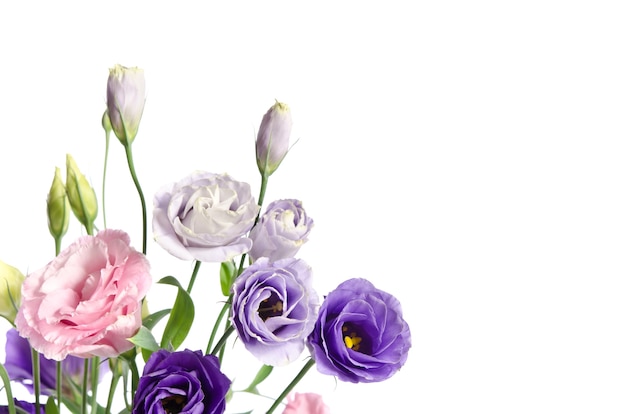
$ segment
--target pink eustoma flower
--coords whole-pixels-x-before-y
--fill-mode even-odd
[[[132,348],[133,344],[128,339],[136,333],[141,325],[141,303],[151,284],[148,261],[145,256],[131,247],[129,235],[120,230],[103,230],[95,236],[82,236],[43,268],[27,276],[22,287],[22,302],[16,318],[16,327],[21,336],[28,339],[32,347],[49,359],[62,360],[68,355],[86,358],[94,356],[105,357],[114,357]]]
[[[288,396],[288,402],[282,414],[330,414],[329,407],[324,403],[321,395],[314,393],[296,393]]]

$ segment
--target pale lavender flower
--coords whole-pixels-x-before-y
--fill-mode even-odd
[[[232,321],[246,349],[265,364],[275,366],[285,365],[297,359],[305,347],[305,340],[315,323],[319,302],[318,297],[312,286],[311,268],[302,260],[291,258],[283,259],[272,263],[266,258],[261,258],[248,267],[235,281],[232,287]]]
[[[256,156],[258,168],[262,175],[270,176],[278,167],[286,155],[289,149],[289,142],[292,126],[292,121],[290,109],[286,104],[277,101],[263,117],[257,136],[256,143]]]
[[[390,294],[375,288],[373,284],[365,279],[355,278],[342,283],[326,297],[320,308],[318,318],[313,331],[308,339],[308,345],[319,372],[335,376],[341,380],[355,383],[362,382],[376,382],[386,380],[398,371],[406,361],[411,343],[410,328],[403,318],[400,302]]]
[[[153,231],[155,241],[169,253],[183,260],[197,260],[207,262],[224,262],[238,255],[248,252],[252,245],[252,240],[244,236],[253,225],[260,208],[252,195],[249,184],[234,180],[226,174],[220,175],[207,172],[198,171],[181,180],[163,188],[154,196]]]
[[[302,245],[307,241],[307,237],[313,227],[313,219],[308,216],[302,205],[301,201],[293,199],[276,200],[268,205],[266,210],[255,227],[251,231],[249,236],[254,242],[249,254],[253,261],[261,257],[267,257],[270,261],[274,261],[285,258],[294,257]]]

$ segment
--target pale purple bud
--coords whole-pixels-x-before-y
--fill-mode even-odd
[[[143,70],[136,67],[132,68],[125,67],[118,64],[115,67],[111,68],[107,84],[107,108],[108,114],[113,131],[123,145],[131,144],[137,133],[143,112],[145,103],[145,80]]]
[[[276,170],[286,155],[289,149],[289,142],[292,126],[292,121],[290,109],[286,104],[277,101],[263,117],[258,133],[256,141],[256,153],[257,163],[259,170],[262,175],[269,176]]]

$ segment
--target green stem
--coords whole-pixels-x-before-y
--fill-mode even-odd
[[[228,327],[220,339],[211,352],[212,355],[214,355],[223,348],[228,338],[235,330],[235,328],[231,325],[232,326],[228,326]]]
[[[96,414],[98,406],[97,401],[98,381],[99,375],[99,371],[100,357],[93,357],[91,363],[91,414]]]
[[[131,403],[131,407],[134,402],[134,398],[138,385],[139,379],[139,375],[137,366],[135,358],[133,358],[133,359],[129,361],[129,365],[131,372],[131,397],[132,395]]]
[[[40,398],[39,400],[40,392],[40,361],[39,354],[36,350],[31,348],[32,366],[33,380],[34,384],[35,404],[36,409],[35,410],[36,414],[40,412]]]
[[[88,398],[87,400],[87,386],[89,374],[89,360],[88,358],[84,360],[83,377],[82,385],[81,412],[83,414],[87,413]]]
[[[59,414],[61,413],[61,409],[62,389],[63,384],[62,383],[62,365],[61,367],[62,362],[57,360],[56,365],[56,382],[57,406],[57,410]]]
[[[268,182],[269,178],[266,174],[262,174],[262,177],[260,190],[257,204],[259,207],[259,212],[258,212],[253,225],[252,228],[254,228],[258,222],[260,218],[261,212],[261,208],[263,204]],[[238,269],[237,276],[238,276],[242,273],[246,256],[245,252],[241,257],[240,264]]]
[[[135,171],[134,163],[133,161],[131,145],[129,142],[124,145],[125,148],[127,160],[130,172],[140,198],[142,209],[142,222],[143,226],[142,241],[142,252],[145,256],[147,248],[147,215],[145,199]]]
[[[202,262],[197,260],[196,259],[193,271],[187,289],[187,293],[190,294],[194,284],[198,271]]]
[[[230,300],[224,304],[217,318],[211,333],[209,341],[206,350],[205,354],[209,354],[219,326],[224,316],[230,307]]]
[[[8,409],[9,414],[16,414],[15,402],[14,402],[11,385],[10,379],[7,372],[2,363],[0,363],[0,376],[2,380],[7,397]],[[36,413],[39,414],[39,412]]]
[[[266,414],[270,414],[274,412],[274,411],[291,391],[295,386],[306,374],[315,363],[315,362],[311,357],[307,362],[301,370],[291,382],[283,391],[280,395],[274,402],[274,403],[266,413]]]
[[[105,199],[105,189],[106,177],[108,161],[110,130],[105,130],[105,136],[106,140],[105,147],[105,152],[103,172],[102,183],[102,208],[104,228],[107,228],[106,216]]]
[[[112,409],[113,399],[120,377],[117,368],[118,361],[115,362],[116,366],[111,371],[112,375],[111,380],[107,401],[107,405],[105,410],[105,414],[110,414]]]

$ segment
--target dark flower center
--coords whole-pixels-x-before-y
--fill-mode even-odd
[[[176,414],[180,413],[183,409],[187,400],[185,396],[179,395],[172,395],[161,400],[161,403],[166,413],[171,414]]]
[[[271,317],[281,316],[283,312],[283,303],[276,294],[277,293],[272,293],[268,299],[263,300],[261,305],[258,309],[258,313],[262,320],[265,321]]]
[[[370,353],[369,344],[363,340],[368,338],[364,335],[363,335],[360,328],[350,323],[345,323],[342,327],[342,332],[345,346],[350,349],[361,353],[368,354]]]

